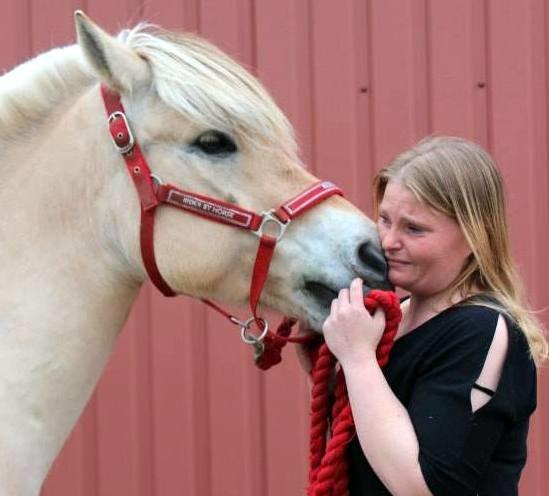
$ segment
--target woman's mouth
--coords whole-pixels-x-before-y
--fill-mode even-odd
[[[409,265],[410,265],[410,262],[401,260],[393,259],[387,259],[387,260],[389,267],[393,266],[394,267]]]

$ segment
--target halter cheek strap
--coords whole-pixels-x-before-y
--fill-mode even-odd
[[[175,296],[176,294],[162,276],[157,265],[154,248],[154,230],[155,210],[161,204],[180,209],[207,219],[249,231],[260,238],[250,286],[250,307],[253,317],[245,322],[241,322],[208,300],[202,300],[225,315],[233,322],[241,326],[243,339],[248,343],[246,333],[253,321],[257,324],[263,337],[267,333],[268,327],[265,321],[257,315],[257,308],[262,290],[265,283],[276,244],[280,240],[291,221],[333,195],[343,195],[342,191],[332,183],[327,181],[318,182],[275,209],[258,214],[233,204],[181,189],[171,184],[163,184],[151,171],[129,125],[119,94],[101,84],[101,91],[108,117],[108,127],[116,149],[122,155],[139,197],[141,212],[140,240],[142,256],[146,271],[154,285],[166,296]],[[267,226],[278,231],[276,235],[266,234]],[[257,344],[259,337],[248,337],[252,344]]]
[[[118,94],[108,89],[105,85],[101,85],[101,92],[108,115],[108,126],[116,149],[123,157],[129,174],[132,179],[139,197],[141,209],[140,238],[141,251],[144,265],[150,279],[164,296],[176,296],[173,291],[163,278],[158,268],[154,252],[154,212],[160,202],[156,194],[151,172],[139,145],[135,140],[130,128],[125,112]]]

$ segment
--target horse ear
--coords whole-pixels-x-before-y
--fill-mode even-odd
[[[76,11],[74,15],[78,42],[87,60],[95,71],[99,79],[108,86],[122,93],[130,92],[136,88],[149,83],[151,78],[150,68],[145,60],[128,47],[115,38],[108,34],[93,22],[81,11]]]

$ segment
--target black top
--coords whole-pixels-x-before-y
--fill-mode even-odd
[[[471,406],[471,390],[481,372],[494,335],[499,313],[493,309],[481,306],[457,305],[445,310],[396,341],[384,374],[391,389],[408,411],[419,441],[419,463],[426,482],[434,496],[510,496],[518,494],[518,481],[526,460],[526,445],[529,417],[536,407],[536,372],[525,337],[517,327],[507,319],[509,334],[509,347],[498,386],[492,398],[473,414]],[[349,447],[350,496],[390,496],[390,492],[382,484],[368,463],[355,436]]]

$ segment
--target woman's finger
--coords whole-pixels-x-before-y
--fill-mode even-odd
[[[363,282],[361,278],[357,278],[352,281],[350,288],[350,292],[349,296],[350,300],[350,304],[353,306],[364,306],[363,289]]]
[[[331,307],[330,314],[334,316],[337,311],[338,307],[338,299],[336,298],[334,299],[333,299],[331,303]]]
[[[344,288],[340,290],[338,298],[338,309],[341,310],[345,308],[349,305],[349,290],[348,288]]]
[[[381,307],[378,307],[373,316],[373,319],[375,323],[379,325],[383,329],[385,328],[386,318],[385,313]]]

